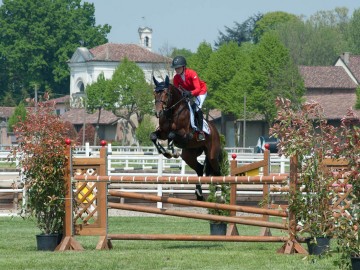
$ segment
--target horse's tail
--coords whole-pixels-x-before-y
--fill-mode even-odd
[[[204,166],[205,164],[205,175],[210,176],[208,175],[219,176],[225,176],[229,174],[229,169],[228,154],[226,150],[224,149],[225,145],[225,137],[224,135],[220,135],[220,141],[217,159],[218,160],[219,168],[215,171],[213,167],[211,165],[207,157],[205,157]]]

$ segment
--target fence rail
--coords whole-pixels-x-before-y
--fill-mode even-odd
[[[140,147],[114,146],[108,145],[107,168],[107,174],[113,176],[124,176],[128,175],[137,176],[154,176],[164,176],[195,175],[195,172],[189,168],[181,158],[173,159],[166,159],[163,155],[159,155],[155,147]],[[15,169],[12,171],[0,171],[0,194],[6,194],[11,193],[15,195],[21,193],[23,198],[26,198],[25,190],[21,189],[24,179],[19,170],[15,170],[18,166],[18,160],[9,157],[10,151],[0,151],[0,162],[6,167]],[[253,148],[224,148],[228,153],[230,161],[233,154],[236,154],[236,160],[239,165],[252,163],[263,159],[263,153],[254,153]],[[270,163],[271,173],[285,173],[289,172],[289,159],[281,157],[276,154],[271,154]],[[75,147],[74,152],[74,157],[83,157],[90,156],[94,157],[99,156],[100,147],[96,146],[90,146],[88,145]],[[163,193],[173,192],[185,194],[191,194],[195,191],[188,187],[181,190],[163,189],[161,185],[155,185],[152,189],[144,188],[138,192],[156,193],[160,195]],[[238,192],[255,195],[259,192],[256,191],[238,191]],[[199,162],[204,162],[205,156],[203,155],[198,158]],[[259,176],[263,172],[259,170]],[[208,193],[205,189],[203,193]],[[122,188],[119,190],[126,190]]]

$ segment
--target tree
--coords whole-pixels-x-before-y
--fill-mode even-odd
[[[98,77],[97,81],[92,84],[87,86],[85,90],[86,94],[86,108],[87,112],[92,113],[96,110],[98,110],[98,115],[95,134],[94,139],[94,145],[96,145],[101,114],[101,109],[109,110],[112,108],[111,105],[112,100],[111,99],[112,94],[111,81],[106,79],[102,72]]]
[[[180,55],[186,57],[184,58],[189,58],[191,57],[193,53],[189,50],[184,48],[181,49],[175,48],[174,47],[171,53],[171,58],[175,58],[173,57]]]
[[[19,122],[21,122],[25,121],[27,113],[25,106],[23,102],[20,102],[18,106],[16,106],[14,112],[10,117],[8,121],[8,131],[11,132],[13,131],[13,127]]]
[[[207,107],[211,109],[214,108],[224,109],[221,105],[219,101],[227,94],[225,90],[228,84],[236,73],[238,69],[241,64],[240,51],[240,47],[234,42],[228,42],[230,43],[225,43],[216,51],[212,53],[208,62],[208,66],[205,74],[204,79],[207,83],[208,91],[208,96],[205,102]]]
[[[218,39],[215,43],[215,47],[218,48],[225,43],[234,42],[235,42],[240,46],[242,43],[247,42],[253,42],[254,40],[254,31],[257,20],[258,21],[264,16],[260,13],[257,14],[252,16],[242,23],[235,22],[235,27],[232,28],[225,26],[225,31],[226,33],[219,31],[219,35]]]
[[[288,48],[292,58],[297,65],[333,65],[334,59],[336,59],[340,53],[346,51],[348,47],[347,36],[348,19],[347,14],[348,10],[345,8],[338,8],[332,11],[320,11],[311,16],[307,21],[293,20],[274,27],[284,45]]]
[[[142,70],[136,63],[132,62],[125,58],[117,68],[114,73],[111,82],[112,91],[108,92],[109,107],[114,114],[125,121],[125,126],[131,125],[131,134],[134,136],[137,124],[141,124],[143,120],[144,115],[151,114],[153,107],[153,98],[151,86],[145,81],[145,76]],[[132,116],[135,116],[137,123],[135,121]]]
[[[255,43],[259,42],[262,35],[267,32],[271,30],[276,26],[291,21],[297,21],[300,19],[296,16],[285,12],[279,11],[275,11],[277,12],[271,12],[267,13],[260,18],[262,19],[260,19],[255,22],[255,26],[253,30],[253,36]]]
[[[198,47],[196,53],[194,53],[191,57],[187,59],[187,66],[195,70],[197,70],[196,71],[200,78],[204,78],[204,74],[205,74],[210,57],[212,53],[212,48],[210,44],[206,42],[202,42]]]
[[[150,138],[149,134],[155,130],[156,128],[155,124],[151,121],[151,117],[149,115],[145,115],[144,117],[144,121],[140,124],[136,130],[136,137],[139,142],[140,145],[143,146],[151,146],[154,144],[153,143],[150,139]]]
[[[350,18],[348,33],[349,42],[351,46],[351,49],[352,53],[356,54],[360,54],[360,9],[356,9],[353,13],[351,20]]]
[[[297,67],[292,61],[288,51],[280,41],[277,35],[271,31],[263,35],[259,43],[253,51],[252,58],[248,65],[247,75],[244,71],[244,76],[250,76],[249,83],[247,87],[249,95],[247,95],[247,105],[250,111],[259,113],[264,116],[266,121],[270,126],[276,114],[275,101],[277,97],[281,97],[290,99],[296,107],[300,102],[305,90],[302,78]]]
[[[20,100],[22,88],[30,92],[30,82],[37,82],[40,86],[40,90],[52,89],[56,93],[63,94],[68,93],[69,85],[69,71],[66,63],[76,48],[81,44],[92,47],[107,42],[106,36],[110,31],[111,27],[106,24],[103,26],[95,24],[95,9],[93,4],[79,0],[3,0],[3,4],[0,9],[0,96],[4,96],[5,91],[11,93],[16,100]]]

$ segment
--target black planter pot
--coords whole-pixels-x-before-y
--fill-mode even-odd
[[[332,238],[326,237],[316,237],[316,243],[315,243],[313,238],[307,238],[306,241],[308,247],[308,251],[310,255],[320,255],[328,251],[330,246],[330,239]]]
[[[227,223],[210,223],[210,234],[213,235],[226,235],[227,227]]]
[[[38,234],[40,235],[36,235],[37,244],[37,248],[38,250],[47,251],[54,251],[58,244],[59,235],[57,234]]]
[[[352,270],[360,270],[360,257],[351,257],[351,260]]]

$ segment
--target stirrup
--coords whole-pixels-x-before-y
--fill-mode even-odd
[[[197,141],[204,141],[205,139],[205,135],[203,131],[199,131],[197,135]]]

